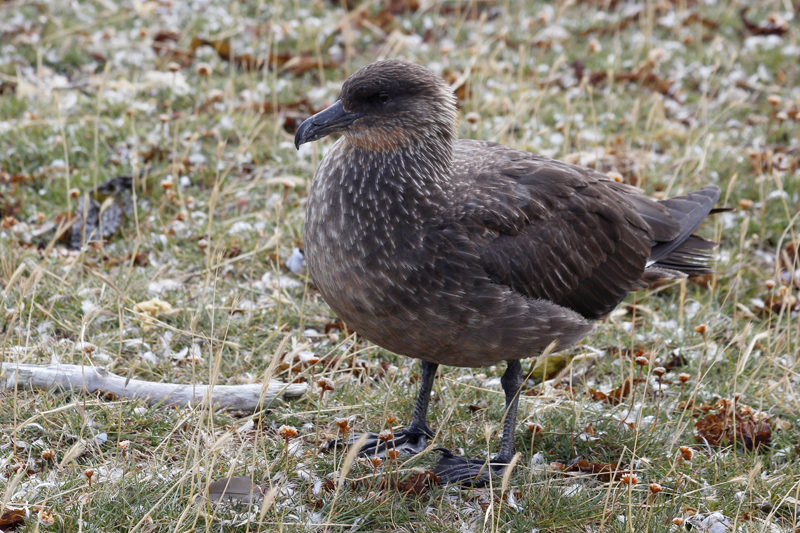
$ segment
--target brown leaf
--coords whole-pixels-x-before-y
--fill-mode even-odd
[[[745,29],[752,35],[783,35],[788,32],[789,28],[788,23],[780,19],[776,20],[770,20],[757,24],[752,22],[746,17],[749,7],[743,7],[740,12],[740,16]]]
[[[596,475],[599,481],[603,482],[607,482],[620,479],[623,474],[630,474],[630,471],[624,471],[619,469],[619,463],[597,463],[591,462],[579,456],[571,462],[564,470],[564,472],[577,472]]]
[[[667,370],[671,370],[676,368],[680,368],[688,364],[687,358],[683,355],[679,354],[675,354],[670,361],[665,364],[664,366]]]
[[[193,54],[200,46],[209,46],[213,48],[223,60],[233,62],[236,66],[245,70],[260,70],[264,65],[264,60],[256,58],[249,54],[234,55],[231,50],[230,43],[226,40],[215,40],[211,41],[197,37],[194,37],[190,44],[190,49]],[[273,56],[271,53],[270,58],[270,63],[272,63]]]
[[[161,30],[152,38],[156,42],[167,42],[169,41],[176,42],[180,39],[180,35],[177,31],[165,29],[166,30]]]
[[[11,527],[24,524],[26,517],[26,510],[23,508],[13,508],[6,506],[0,518],[0,526],[5,527]]]
[[[409,494],[421,495],[427,492],[428,488],[438,483],[441,479],[436,475],[429,471],[426,471],[421,473],[418,472],[411,475],[407,480],[399,482],[397,485],[399,491]]]
[[[149,265],[149,255],[145,252],[138,252],[133,259],[133,264],[137,266],[144,267]],[[131,259],[131,254],[125,259]]]
[[[210,46],[215,50],[221,59],[235,64],[238,68],[248,71],[260,70],[265,67],[280,67],[283,72],[289,72],[297,77],[310,70],[321,68],[334,68],[340,66],[334,61],[324,61],[307,52],[299,55],[292,55],[288,53],[270,54],[267,58],[254,56],[250,54],[233,54],[230,44],[227,40],[208,40],[198,37],[194,37],[190,44],[190,50],[192,54],[201,46]]]
[[[696,422],[696,441],[705,442],[712,446],[728,445],[739,439],[747,450],[754,450],[761,446],[770,444],[772,431],[769,418],[765,418],[748,406],[739,403],[731,399],[722,399],[715,404],[716,412],[710,413]],[[703,410],[704,406],[698,409]]]
[[[628,397],[631,391],[631,379],[626,379],[624,383],[619,387],[613,390],[608,393],[604,393],[591,388],[588,389],[591,399],[595,401],[604,401],[613,405],[617,405],[624,399]],[[635,379],[634,383],[641,381],[640,379]]]
[[[351,328],[347,327],[343,321],[334,322],[325,324],[324,328],[324,332],[327,336],[333,329],[337,329],[346,334],[351,335],[355,332]]]

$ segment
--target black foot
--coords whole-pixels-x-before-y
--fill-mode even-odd
[[[491,476],[497,476],[501,475],[508,461],[497,458],[487,461],[483,459],[469,459],[455,455],[449,450],[445,448],[437,448],[433,451],[441,452],[442,456],[434,471],[435,475],[439,476],[442,484],[459,484],[479,488],[488,485]],[[495,477],[495,482],[499,484],[501,479]]]
[[[388,450],[394,449],[404,455],[414,455],[423,451],[427,446],[427,440],[435,434],[430,428],[420,429],[410,427],[394,433],[393,438],[389,440],[381,440],[377,434],[370,434],[359,452],[359,456],[366,456],[370,457],[375,456],[383,458]],[[364,434],[353,434],[348,440],[340,439],[334,441],[330,441],[327,446],[328,451],[332,450],[336,447],[348,447],[354,444]]]

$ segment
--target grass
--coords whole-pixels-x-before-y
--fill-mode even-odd
[[[798,372],[800,318],[796,307],[800,192],[796,25],[781,37],[754,37],[745,32],[735,4],[583,2],[369,2],[353,5],[301,0],[290,3],[101,2],[4,3],[0,41],[0,348],[3,362],[88,364],[149,381],[228,384],[303,379],[312,385],[304,398],[247,413],[203,408],[169,408],[74,392],[6,389],[0,403],[2,513],[25,506],[31,513],[16,530],[107,531],[675,531],[674,521],[720,513],[739,531],[795,531],[800,495]],[[436,464],[437,453],[374,466],[356,459],[340,489],[330,489],[347,460],[342,452],[316,455],[315,450],[339,431],[335,419],[347,417],[354,431],[400,427],[410,420],[419,369],[415,361],[389,353],[343,332],[307,277],[289,272],[283,262],[303,240],[304,201],[313,172],[332,139],[294,151],[292,127],[334,99],[346,75],[377,58],[399,56],[425,64],[460,85],[461,134],[596,167],[659,195],[672,196],[713,182],[733,211],[713,217],[702,232],[721,241],[716,277],[636,293],[568,355],[583,356],[556,379],[524,389],[515,446],[522,454],[506,485],[477,490],[430,486],[416,494],[390,486]],[[430,424],[438,430],[435,443],[474,456],[497,450],[502,413],[501,366],[478,369],[444,368],[434,387]],[[143,171],[135,210],[113,238],[78,252],[52,243],[55,225],[76,207],[70,189],[88,191],[108,178]],[[740,441],[713,446],[697,440],[695,424],[717,400],[735,398],[770,417],[771,445],[748,451]],[[213,505],[201,498],[210,482],[233,474],[278,491],[264,500]],[[247,72],[203,46],[187,57],[193,37],[231,43],[233,54],[284,62],[281,67]],[[133,306],[156,295],[179,310],[149,329],[132,314]],[[613,463],[637,477],[636,484],[563,469],[578,457],[595,466]],[[748,19],[764,22],[772,12],[788,19],[785,2],[756,1]],[[594,399],[639,376],[645,378],[617,405]],[[285,364],[307,350],[323,360],[312,366]],[[652,369],[673,361],[660,390]],[[277,432],[281,425],[295,426],[300,435],[285,442]],[[332,378],[336,389],[320,396],[315,379]],[[176,288],[159,293],[154,283],[172,280]],[[76,348],[79,340],[99,347],[90,354]],[[642,368],[633,363],[637,353],[653,360]],[[210,64],[211,76],[198,74],[201,61]],[[692,461],[681,459],[680,447],[692,449]],[[528,423],[544,428],[534,435],[525,429]]]

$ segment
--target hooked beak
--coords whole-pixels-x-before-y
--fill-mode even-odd
[[[301,144],[314,141],[346,128],[363,115],[360,113],[349,113],[345,111],[342,105],[341,100],[337,100],[334,104],[322,111],[304,121],[298,129],[295,136],[295,145],[298,150]]]

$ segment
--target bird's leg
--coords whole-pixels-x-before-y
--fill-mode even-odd
[[[454,455],[451,451],[445,448],[438,448],[442,453],[442,457],[436,467],[435,474],[439,476],[444,483],[456,483],[470,485],[477,487],[485,486],[489,481],[491,475],[500,474],[513,457],[514,451],[514,438],[519,397],[519,392],[523,379],[523,373],[521,363],[517,360],[508,362],[508,367],[501,380],[505,395],[506,411],[500,453],[488,461],[480,459],[468,459]]]
[[[439,365],[422,360],[422,370],[419,390],[411,423],[407,428],[393,433],[389,439],[387,434],[381,439],[381,435],[369,434],[358,455],[384,457],[387,450],[395,449],[402,454],[413,455],[424,450],[427,445],[427,439],[435,434],[427,424],[427,413],[434,380]],[[356,442],[363,435],[355,434],[345,441],[341,440],[331,441],[328,445],[329,450],[337,446],[348,446]]]

